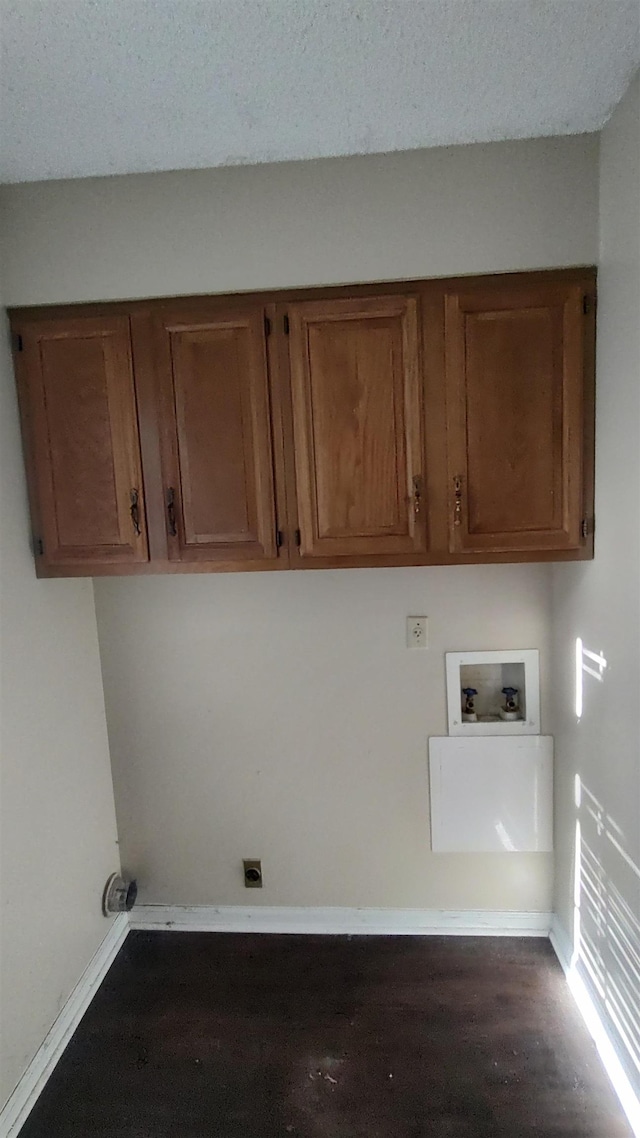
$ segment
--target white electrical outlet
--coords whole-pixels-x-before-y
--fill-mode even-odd
[[[428,646],[428,621],[426,616],[408,616],[406,622],[406,644],[408,648],[413,648],[426,649]]]

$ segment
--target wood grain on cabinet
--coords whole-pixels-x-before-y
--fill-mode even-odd
[[[426,512],[422,431],[422,400],[418,332],[417,299],[412,294],[302,302],[288,307],[289,347],[295,468],[295,490],[299,523],[299,551],[301,559],[413,554],[426,550]]]
[[[582,544],[584,449],[585,298],[592,282],[578,283],[497,284],[479,281],[447,293],[445,303],[445,357],[447,412],[450,551],[483,553],[579,549]]]
[[[148,561],[144,496],[128,318],[122,315],[97,317],[78,315],[73,317],[27,321],[13,328],[20,344],[16,356],[20,401],[23,418],[38,570],[107,564],[125,566]]]
[[[479,277],[370,284],[210,297],[188,297],[11,310],[12,329],[22,347],[16,355],[34,533],[46,550],[36,561],[40,576],[65,576],[568,560],[593,556],[595,269],[575,268]],[[132,532],[131,493],[137,491],[140,534]]]
[[[212,303],[189,310],[162,305],[151,309],[160,414],[160,443],[166,532],[169,560],[214,562],[274,559],[277,555],[277,543],[268,373],[265,337],[265,316],[262,307],[218,308]]]

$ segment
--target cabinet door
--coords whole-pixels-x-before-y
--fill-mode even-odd
[[[38,560],[39,569],[78,568],[110,564],[146,562],[148,554],[134,384],[131,358],[129,320],[126,316],[31,320],[15,328],[22,346],[16,357],[29,457],[31,493],[36,536],[42,543],[42,555]]]
[[[583,506],[583,408],[585,327],[583,308],[585,284],[542,283],[533,285],[503,283],[499,286],[484,283],[446,295],[445,332],[449,472],[450,551],[491,552],[562,550],[580,547]]]
[[[154,313],[156,363],[160,383],[162,455],[169,558],[182,561],[259,561],[277,556],[272,453],[264,313],[260,307],[224,311],[211,303],[191,309],[160,307]]]
[[[421,420],[422,416],[416,300],[413,296],[391,296],[350,300],[310,301],[289,306],[290,352],[296,484],[301,558],[414,554],[426,549]]]

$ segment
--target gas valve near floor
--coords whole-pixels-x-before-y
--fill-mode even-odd
[[[127,879],[114,872],[108,879],[103,892],[102,903],[102,908],[104,916],[125,912],[130,912],[134,907],[137,896],[137,884],[135,880]]]

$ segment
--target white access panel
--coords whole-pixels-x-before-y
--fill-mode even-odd
[[[549,736],[506,737],[460,737],[430,738],[429,745],[432,851],[437,852],[545,852],[553,850],[553,738]]]

